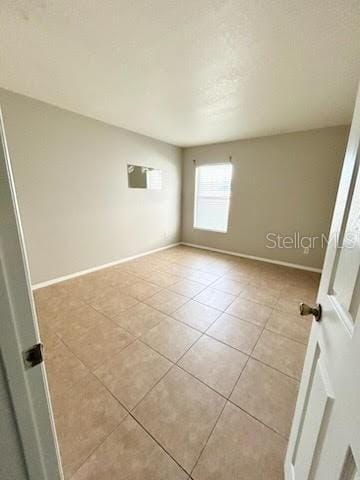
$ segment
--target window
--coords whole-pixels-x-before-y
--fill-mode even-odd
[[[231,191],[232,167],[231,163],[225,164],[202,165],[196,168],[195,191],[194,218],[194,228],[227,233]]]
[[[162,188],[162,171],[159,169],[149,169],[146,171],[147,181],[147,188],[151,189],[152,190],[161,190]]]

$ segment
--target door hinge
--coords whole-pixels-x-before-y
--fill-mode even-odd
[[[39,344],[34,345],[27,350],[23,352],[23,356],[25,367],[28,369],[34,367],[39,364],[43,362],[43,344],[41,343],[37,343]]]

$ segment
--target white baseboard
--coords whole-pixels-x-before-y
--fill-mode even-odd
[[[48,286],[86,274],[109,267],[119,264],[145,256],[180,245],[181,241],[176,243],[172,244],[132,256],[123,258],[123,259],[111,262],[94,267],[84,270],[59,277],[32,285],[32,290],[34,290]]]
[[[310,271],[320,273],[322,272],[322,269],[307,266],[286,262],[269,259],[267,258],[254,256],[231,251],[224,250],[186,242],[180,242],[181,245],[217,252],[244,258],[261,261],[268,263],[294,268],[302,270]]]
[[[224,250],[186,242],[178,242],[169,245],[148,251],[143,253],[128,257],[84,270],[59,277],[32,285],[32,290],[34,290],[55,284],[67,280],[99,270],[119,264],[145,256],[180,245],[183,245],[195,248],[222,253],[239,257],[246,258],[289,267],[309,271],[321,273],[321,269],[312,267],[269,259],[267,258],[254,256],[231,251]]]

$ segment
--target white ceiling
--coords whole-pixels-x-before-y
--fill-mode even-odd
[[[354,0],[0,0],[0,86],[82,114],[181,146],[196,145],[346,123],[350,121],[360,70],[360,1]]]

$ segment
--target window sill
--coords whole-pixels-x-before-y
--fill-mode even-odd
[[[193,230],[207,231],[210,232],[221,233],[225,234],[229,231],[227,230],[218,230],[214,229],[206,228],[197,227],[193,226]]]

